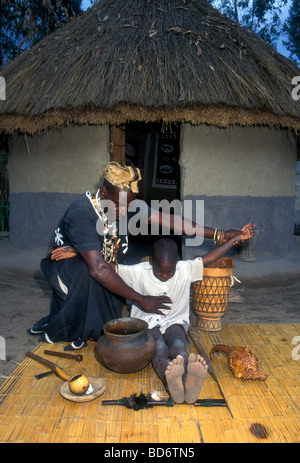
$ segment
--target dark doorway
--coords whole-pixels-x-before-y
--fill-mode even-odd
[[[128,123],[126,126],[126,159],[132,162],[135,166],[140,168],[142,175],[142,180],[140,188],[140,198],[144,200],[150,205],[151,200],[156,199],[160,200],[165,199],[172,201],[174,199],[180,199],[180,170],[179,166],[180,146],[180,127],[174,124],[166,129],[161,123]]]
[[[130,122],[126,126],[125,132],[126,146],[126,160],[130,162],[140,169],[142,177],[140,184],[138,197],[146,202],[150,207],[153,206],[153,200],[159,201],[166,200],[171,202],[175,199],[180,201],[180,167],[179,163],[180,151],[180,124],[175,124],[149,123]],[[137,245],[150,247],[160,236],[166,236],[161,229],[159,235],[151,236],[150,226],[148,236],[140,235],[131,238],[131,242]],[[177,243],[181,253],[181,237],[174,235],[171,231],[170,235]]]

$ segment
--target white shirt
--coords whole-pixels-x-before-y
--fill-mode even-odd
[[[143,295],[159,296],[164,295],[169,296],[173,303],[169,305],[171,310],[158,309],[166,314],[165,316],[153,313],[144,312],[137,306],[133,304],[130,316],[144,320],[148,323],[149,329],[159,325],[161,333],[164,333],[168,327],[174,324],[182,324],[187,332],[189,325],[189,310],[190,288],[191,283],[198,280],[202,280],[203,276],[203,263],[201,257],[193,260],[181,261],[177,262],[175,274],[168,281],[163,282],[154,276],[152,266],[149,262],[145,262],[134,265],[118,265],[118,273],[128,286],[132,287],[136,291]]]

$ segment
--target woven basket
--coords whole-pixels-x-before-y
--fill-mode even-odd
[[[221,318],[226,312],[228,303],[230,289],[231,279],[233,272],[232,268],[205,268],[203,270],[203,280],[194,282],[193,287],[193,308],[197,317],[197,327],[202,330],[211,331],[219,331],[222,329]]]

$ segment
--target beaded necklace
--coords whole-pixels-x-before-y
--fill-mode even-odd
[[[86,195],[90,201],[96,213],[102,222],[103,226],[103,235],[104,239],[103,246],[101,252],[103,256],[105,261],[109,263],[111,262],[118,266],[117,255],[119,248],[120,239],[118,239],[117,232],[118,231],[117,220],[111,224],[108,223],[108,219],[103,210],[101,204],[100,193],[99,189],[93,199],[91,192],[86,192]],[[111,230],[111,236],[109,239],[109,233]]]

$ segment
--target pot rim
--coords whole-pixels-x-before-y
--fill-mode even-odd
[[[123,317],[125,318],[121,318],[110,320],[108,323],[107,321],[103,327],[103,330],[105,334],[118,337],[122,337],[127,336],[125,337],[140,335],[140,334],[145,332],[148,328],[148,326],[147,322],[141,319],[136,318],[132,317]],[[122,323],[123,325],[129,322],[132,326],[135,322],[139,325],[136,329],[136,330],[131,333],[125,334],[114,333],[113,331],[109,331],[108,328],[109,324],[113,326],[118,324],[116,323]]]

